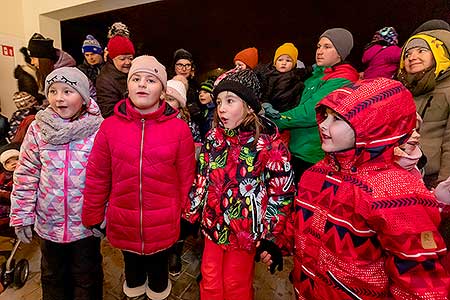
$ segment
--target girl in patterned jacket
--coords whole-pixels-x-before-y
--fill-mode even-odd
[[[254,258],[257,244],[261,239],[266,246],[284,226],[285,220],[290,212],[291,204],[294,195],[293,174],[289,161],[290,153],[282,142],[274,124],[266,118],[256,115],[262,109],[259,102],[260,92],[260,84],[254,72],[248,69],[227,75],[214,89],[214,95],[217,104],[216,117],[218,125],[207,134],[200,154],[198,172],[191,194],[191,207],[186,216],[192,223],[201,218],[202,231],[206,237],[201,267],[202,279],[200,283],[200,298],[209,300],[236,299],[248,300],[253,298]]]
[[[19,163],[15,171],[11,203],[10,225],[14,227],[18,239],[25,243],[31,243],[33,227],[39,237],[42,256],[41,265],[41,279],[44,300],[57,299],[101,299],[103,282],[102,261],[100,250],[100,239],[94,237],[92,231],[81,224],[81,216],[86,166],[95,136],[103,120],[97,105],[89,96],[89,83],[87,77],[79,70],[73,67],[64,67],[52,71],[45,79],[45,92],[50,104],[46,109],[37,113],[36,118],[30,126],[21,147]]]
[[[384,78],[356,82],[351,86],[337,89],[316,105],[317,119],[325,158],[306,171],[300,181],[298,195],[295,202],[296,216],[276,242],[280,245],[284,245],[294,253],[294,268],[292,276],[297,299],[363,299],[367,300],[384,299],[446,299],[450,282],[447,273],[438,260],[446,254],[446,246],[438,230],[440,219],[438,204],[435,198],[418,178],[394,162],[394,148],[404,143],[411,135],[416,125],[415,105],[412,95],[400,82]]]

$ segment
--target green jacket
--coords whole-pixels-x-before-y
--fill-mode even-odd
[[[312,76],[305,81],[305,86],[298,106],[281,114],[281,118],[273,120],[280,130],[286,129],[290,130],[291,134],[289,146],[292,155],[310,163],[316,163],[324,157],[321,145],[316,118],[316,113],[315,108],[316,104],[331,92],[347,84],[358,80],[358,73],[351,65],[343,63],[332,67],[322,67],[314,66],[314,70]]]

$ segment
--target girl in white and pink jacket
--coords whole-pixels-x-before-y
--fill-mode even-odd
[[[89,96],[89,83],[87,78],[78,68],[64,67],[55,70],[46,77],[45,86],[45,94],[50,104],[49,108],[39,112],[29,128],[22,145],[19,160],[19,164],[15,172],[11,203],[10,225],[14,227],[18,239],[27,244],[32,240],[32,227],[39,237],[42,255],[41,266],[41,277],[44,300],[55,299],[102,299],[102,257],[100,251],[100,240],[94,236],[92,230],[83,226],[81,220],[86,167],[95,136],[103,119],[97,105]]]

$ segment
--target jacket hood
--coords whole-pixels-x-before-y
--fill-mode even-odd
[[[402,48],[399,71],[404,70],[404,58],[406,47],[411,40],[416,39],[423,39],[429,46],[433,54],[436,63],[435,72],[435,76],[437,77],[441,75],[447,71],[450,67],[450,57],[449,53],[450,45],[450,32],[446,30],[431,30],[429,31],[425,31],[415,35],[411,36],[405,43]]]
[[[355,68],[349,64],[345,62],[343,62],[338,64],[331,67],[325,67],[324,70],[324,76],[322,80],[326,81],[327,80],[334,78],[343,78],[347,79],[352,82],[356,82],[359,78],[359,74]]]
[[[156,111],[147,114],[143,114],[136,110],[133,105],[130,99],[126,98],[121,100],[115,105],[114,110],[115,115],[121,118],[124,118],[128,120],[141,119],[149,120],[164,121],[172,118],[176,118],[178,111],[167,104],[165,100],[160,100],[161,105]]]
[[[398,81],[384,78],[359,81],[351,85],[336,90],[319,102],[316,108],[318,125],[325,119],[324,115],[326,106],[335,111],[351,126],[355,133],[355,148],[341,153],[334,153],[338,160],[342,155],[350,166],[358,166],[368,161],[382,157],[382,161],[393,162],[393,147],[403,144],[411,134],[416,125],[416,109],[412,94]]]
[[[56,49],[57,56],[58,58],[54,65],[54,67],[55,69],[63,67],[74,67],[76,66],[76,62],[72,56],[66,52],[62,50],[58,49]]]

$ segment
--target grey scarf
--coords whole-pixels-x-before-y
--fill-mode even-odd
[[[87,138],[96,132],[99,128],[103,120],[102,116],[88,113],[87,112],[79,118],[71,122],[65,121],[59,117],[55,117],[56,113],[49,107],[47,109],[38,112],[35,118],[41,129],[41,133],[45,142],[55,145],[59,145],[66,144],[72,141]]]

